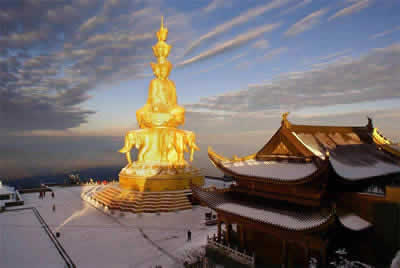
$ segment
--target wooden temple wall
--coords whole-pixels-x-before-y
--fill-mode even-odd
[[[225,214],[218,213],[219,237],[223,237],[228,244],[233,245],[246,250],[247,254],[255,254],[257,264],[270,265],[265,267],[273,267],[278,264],[281,267],[306,267],[311,256],[319,260],[320,265],[326,264],[326,254],[328,243],[317,236],[299,232],[287,231],[276,228],[266,224],[262,224]],[[232,224],[236,225],[237,232],[233,232]],[[221,224],[225,225],[225,230],[222,230]]]

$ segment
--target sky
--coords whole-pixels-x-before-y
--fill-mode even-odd
[[[176,83],[179,104],[186,108],[186,124],[181,128],[194,131],[201,149],[195,156],[195,162],[206,174],[215,175],[219,174],[207,159],[207,147],[211,146],[218,152],[229,157],[253,153],[262,147],[279,127],[282,112],[290,112],[289,120],[297,124],[366,125],[368,115],[384,135],[395,141],[400,141],[400,18],[400,0],[272,0],[268,1],[214,0],[148,0],[1,0],[0,8],[0,177],[20,177],[90,167],[125,164],[124,157],[116,152],[122,145],[126,131],[137,128],[135,112],[146,102],[149,82],[153,79],[150,63],[155,61],[151,48],[157,41],[155,33],[159,28],[162,15],[169,30],[168,43],[173,46],[169,58],[174,67],[169,78]]]

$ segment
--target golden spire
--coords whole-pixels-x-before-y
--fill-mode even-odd
[[[156,34],[159,42],[160,41],[166,41],[168,34],[168,28],[164,27],[163,19],[163,15],[161,18],[161,23],[159,31]]]
[[[161,18],[161,22],[159,31],[156,34],[158,40],[157,44],[152,47],[153,48],[153,52],[158,61],[159,64],[163,64],[167,62],[166,58],[167,58],[172,47],[172,46],[168,44],[165,42],[167,38],[168,34],[168,28],[164,27],[164,20],[162,16]]]

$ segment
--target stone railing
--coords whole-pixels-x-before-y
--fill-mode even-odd
[[[223,252],[226,255],[238,262],[242,264],[247,265],[250,267],[255,267],[255,260],[254,256],[250,256],[246,254],[240,252],[236,250],[222,244],[218,242],[212,237],[207,237],[207,246]]]

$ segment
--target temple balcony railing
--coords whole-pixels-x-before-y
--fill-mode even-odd
[[[221,244],[223,243],[217,242],[216,236],[212,237],[207,236],[207,246],[211,248],[215,249],[226,255],[236,261],[242,264],[246,265],[250,267],[255,267],[255,255],[251,256],[241,252],[228,246]]]

